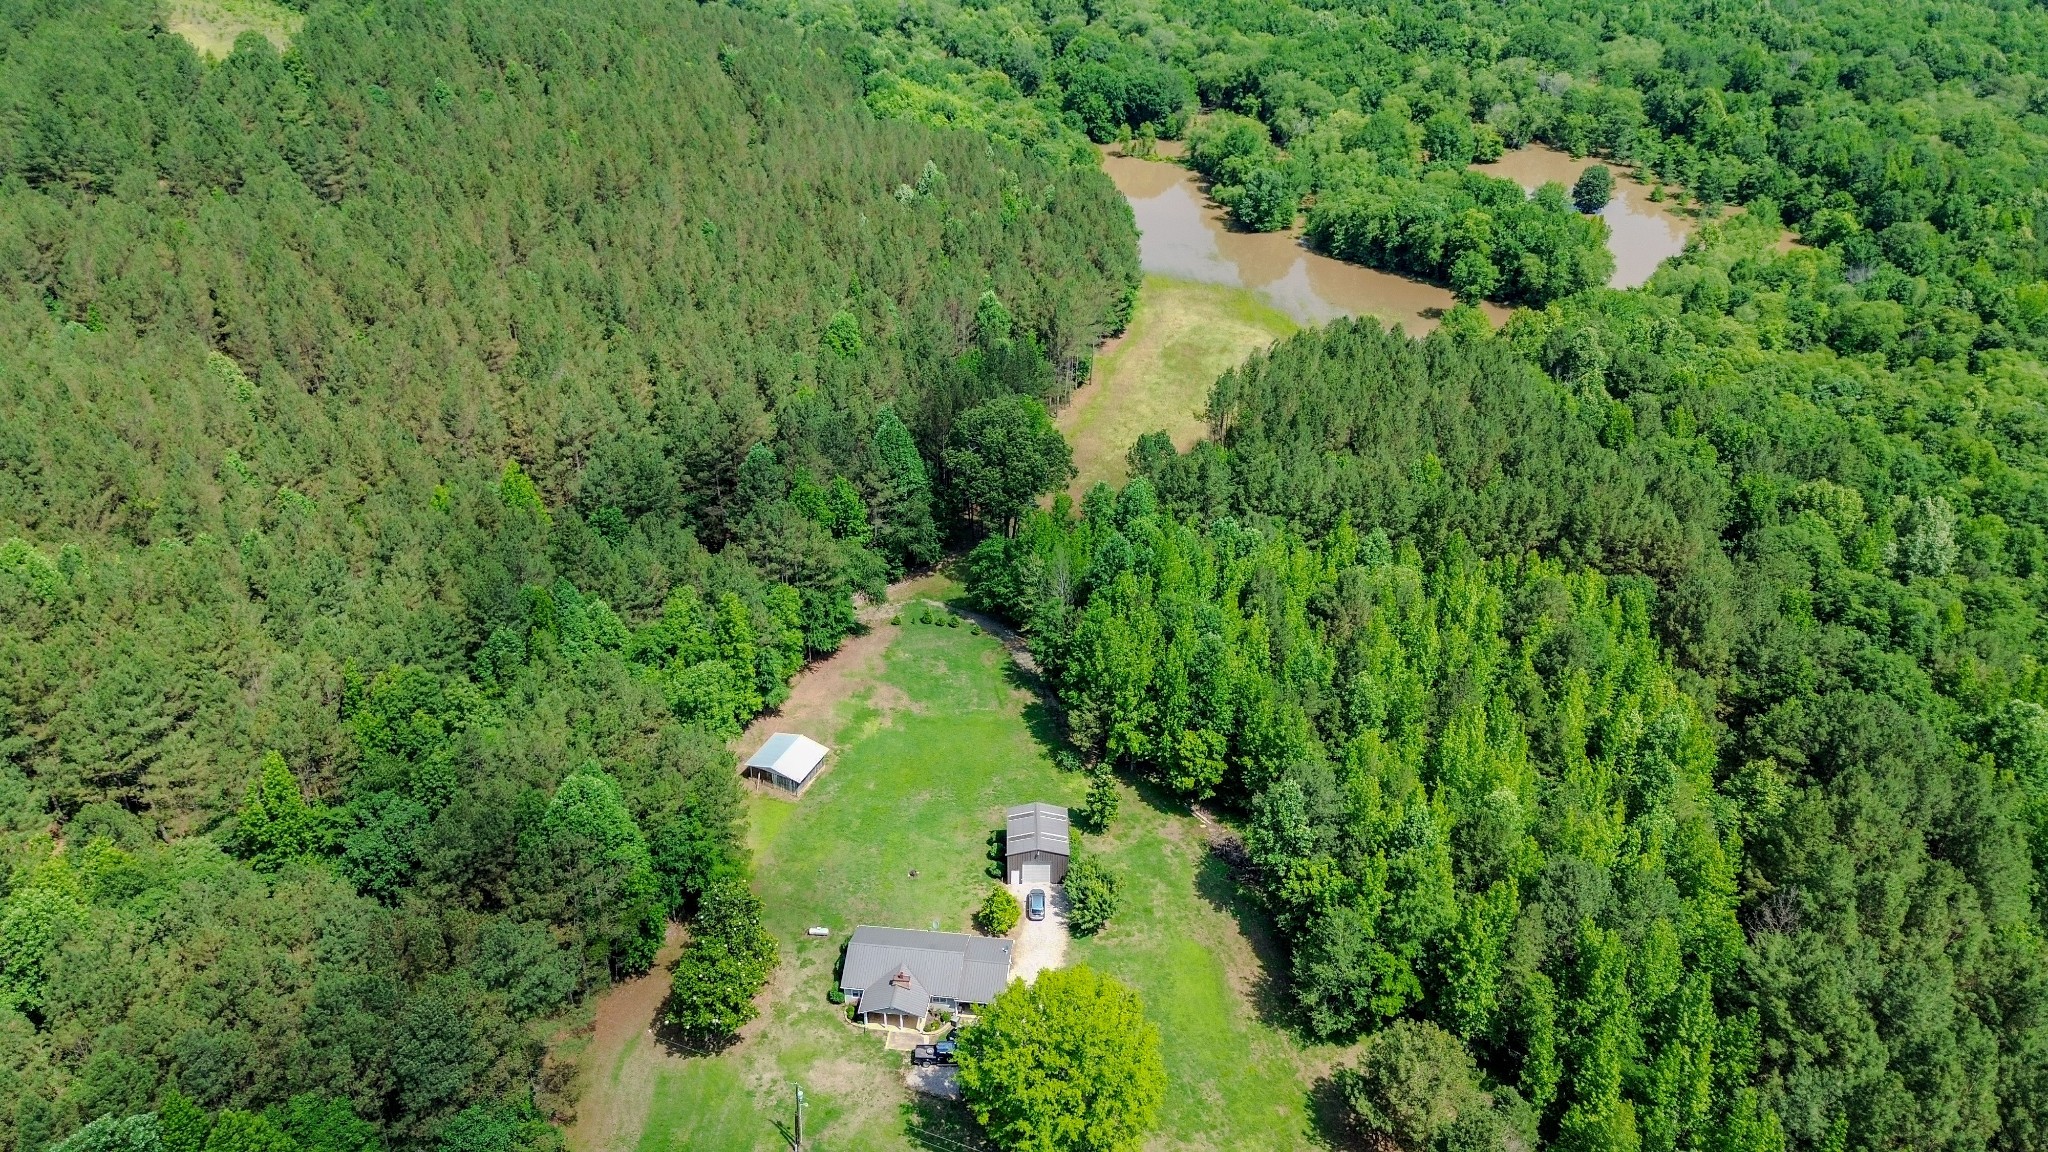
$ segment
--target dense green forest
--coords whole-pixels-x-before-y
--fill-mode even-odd
[[[1130,305],[1136,258],[1129,213],[1102,179],[970,136],[876,119],[855,76],[772,22],[690,3],[317,6],[287,54],[248,34],[225,61],[208,66],[142,2],[62,0],[0,6],[0,827],[0,1150],[34,1152],[105,1116],[66,1148],[502,1149],[548,1145],[568,1070],[542,1061],[550,1014],[648,963],[668,921],[746,871],[739,789],[724,738],[784,694],[790,673],[853,629],[853,596],[936,557],[970,499],[945,465],[957,418],[977,427],[1063,396]],[[719,897],[719,922],[759,907]]]
[[[1244,833],[1226,862],[1277,928],[1303,1034],[1364,1045],[1336,1082],[1361,1119],[1415,1149],[2048,1149],[2048,257],[2033,229],[2048,168],[2048,12],[2022,3],[1245,3],[697,3],[317,5],[287,53],[252,35],[208,65],[138,0],[0,0],[0,1152],[547,1148],[571,1071],[544,1058],[559,1011],[648,963],[672,919],[695,924],[672,1023],[729,1032],[775,958],[751,893],[729,738],[856,628],[855,598],[960,548],[974,595],[1024,628],[1084,752],[1181,798],[1224,806]],[[1348,320],[1293,338],[1215,382],[1207,443],[1139,442],[1127,487],[1039,506],[1069,465],[1049,418],[1131,310],[1138,268],[1130,214],[1094,168],[1094,142],[1186,135],[1190,161],[1245,228],[1294,227],[1331,253],[1526,307],[1497,332],[1463,306],[1423,342]],[[1708,215],[1741,204],[1639,292],[1607,292],[1604,229],[1555,188],[1530,198],[1465,166],[1532,139],[1636,169]],[[1414,1068],[1462,1120],[1391,1128],[1392,1067]]]
[[[822,0],[734,0],[814,28],[866,74],[870,105],[890,116],[977,125],[1056,157],[1086,156],[1083,139],[1180,135],[1200,108],[1238,113],[1265,129],[1219,192],[1248,228],[1286,227],[1306,204],[1311,235],[1337,255],[1440,280],[1467,295],[1540,303],[1557,296],[1518,285],[1519,245],[1572,246],[1555,223],[1543,239],[1456,194],[1455,169],[1533,140],[1631,165],[1704,210],[1767,199],[1808,243],[1833,249],[1861,298],[1887,305],[1827,335],[1849,347],[1920,329],[1949,346],[2035,344],[2048,307],[2032,220],[2048,163],[2048,13],[2034,5],[1830,0],[1799,4],[1563,3],[1420,2],[1329,5],[1295,1],[1167,0],[1147,4],[1009,3],[847,4]]]
[[[1986,358],[1985,372],[1765,348],[1754,315],[1768,284],[1797,280],[1831,257],[1774,251],[1774,221],[1734,223],[1638,293],[1597,292],[1514,318],[1497,336],[1464,312],[1423,343],[1355,321],[1298,336],[1220,379],[1211,398],[1212,441],[1180,454],[1159,435],[1133,448],[1131,485],[1043,513],[973,554],[976,593],[1027,627],[1087,746],[1185,797],[1219,799],[1247,814],[1245,882],[1265,900],[1286,940],[1307,1031],[1342,1038],[1415,1017],[1456,1033],[1494,1086],[1498,1123],[1572,1148],[2037,1148],[2048,1136],[2040,1105],[2048,1079],[2048,685],[2040,665],[2048,574],[2048,397],[2032,360]],[[1701,281],[1731,274],[1732,292],[1701,308]]]

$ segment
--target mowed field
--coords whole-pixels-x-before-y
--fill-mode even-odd
[[[253,31],[265,36],[280,52],[285,50],[304,22],[304,14],[268,0],[167,0],[164,8],[166,28],[185,38],[201,55],[217,60],[225,59],[232,51],[235,41],[244,33]]]
[[[1125,335],[1098,356],[1090,382],[1078,390],[1056,420],[1074,448],[1077,477],[1071,488],[1077,496],[1098,481],[1119,484],[1127,477],[1126,455],[1139,436],[1164,429],[1184,451],[1207,430],[1202,416],[1212,384],[1224,371],[1296,330],[1297,324],[1246,289],[1147,276]]]
[[[751,838],[767,923],[783,948],[783,963],[741,1043],[715,1056],[668,1050],[649,1029],[667,980],[663,972],[614,992],[599,1009],[599,1031],[583,1052],[583,1094],[570,1142],[580,1152],[785,1149],[795,1085],[806,1090],[806,1144],[823,1152],[943,1146],[914,1133],[959,1133],[959,1112],[915,1099],[902,1085],[906,1056],[851,1028],[825,999],[844,940],[858,922],[963,931],[987,886],[987,840],[1008,804],[1032,800],[1078,804],[1086,780],[1054,769],[1046,741],[1054,730],[1033,685],[995,637],[960,627],[883,623],[879,642],[854,658],[874,662],[873,674],[846,678],[843,698],[827,719],[813,710],[808,730],[835,748],[830,770],[797,802],[760,792],[750,796]],[[1127,790],[1122,815],[1110,833],[1091,842],[1124,878],[1123,913],[1101,936],[1076,943],[1075,956],[1138,986],[1163,1034],[1171,1085],[1155,1149],[1291,1149],[1320,1144],[1306,1102],[1329,1054],[1304,1051],[1254,1007],[1272,992],[1255,943],[1263,929],[1243,908],[1206,843],[1216,829]],[[832,929],[828,940],[803,935],[814,924]]]

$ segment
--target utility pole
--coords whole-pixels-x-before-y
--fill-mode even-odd
[[[803,1152],[804,1142],[803,1127],[804,1094],[801,1085],[797,1085],[795,1094],[796,1098],[795,1125],[795,1152]]]

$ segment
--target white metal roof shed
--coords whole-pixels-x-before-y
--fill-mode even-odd
[[[749,775],[758,775],[787,790],[801,791],[828,752],[826,747],[800,734],[776,733],[770,737],[757,753],[746,762],[745,769]]]

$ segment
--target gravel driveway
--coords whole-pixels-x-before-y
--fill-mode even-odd
[[[1041,970],[1065,966],[1069,935],[1067,927],[1067,901],[1061,886],[1035,883],[1007,885],[1022,906],[1033,888],[1044,888],[1048,895],[1046,919],[1034,922],[1027,917],[1020,917],[1012,953],[1011,975],[1030,983]]]

